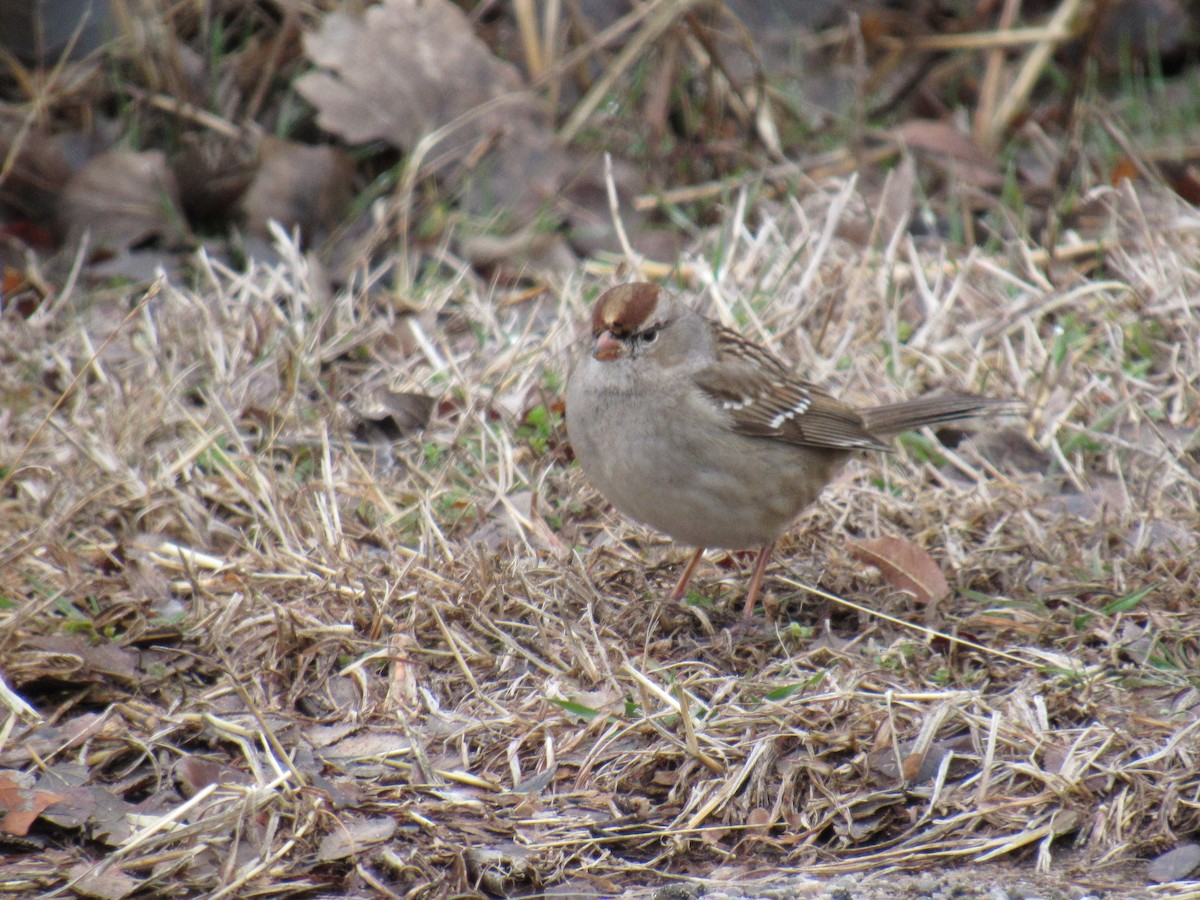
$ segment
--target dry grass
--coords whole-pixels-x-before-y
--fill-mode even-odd
[[[1199,479],[1194,432],[1200,421],[1200,217],[1162,201],[1153,213],[1112,191],[1114,246],[1093,278],[1014,245],[1007,259],[975,255],[956,264],[900,241],[880,255],[823,235],[836,189],[798,205],[736,213],[688,269],[712,311],[771,343],[851,399],[885,401],[943,384],[1014,395],[1029,404],[1028,422],[947,449],[914,437],[895,455],[858,463],[793,530],[768,577],[770,624],[748,637],[731,635],[746,575],[743,561],[711,553],[690,606],[659,603],[684,554],[611,514],[568,464],[556,407],[576,319],[604,282],[588,276],[523,296],[490,290],[443,258],[443,276],[385,293],[377,284],[338,291],[285,244],[282,263],[236,274],[201,264],[194,289],[161,282],[144,296],[73,295],[29,320],[8,319],[3,344],[4,473],[0,570],[0,674],[39,714],[14,713],[0,732],[0,765],[63,795],[67,777],[91,791],[92,811],[41,819],[5,876],[30,891],[121,872],[156,894],[229,896],[326,891],[420,896],[562,883],[603,893],[665,877],[904,869],[1009,856],[1092,883],[1119,884],[1130,863],[1199,828],[1197,553]],[[850,557],[846,536],[900,535],[929,549],[955,589],[937,610],[920,608]],[[366,440],[344,398],[382,380],[440,398],[430,428],[392,443]],[[801,584],[1004,651],[996,655],[909,629],[810,594]]]

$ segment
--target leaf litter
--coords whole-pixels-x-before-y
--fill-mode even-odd
[[[1175,868],[1129,876],[1129,861],[1154,856],[1197,827],[1197,685],[1196,570],[1154,522],[1197,533],[1198,310],[1190,287],[1200,255],[1194,211],[1106,190],[1116,243],[1099,282],[1075,274],[1056,285],[1023,246],[1000,258],[976,254],[941,277],[942,257],[910,245],[903,261],[828,235],[844,189],[826,191],[826,217],[771,203],[726,224],[717,267],[703,244],[689,265],[709,304],[852,399],[882,402],[934,387],[980,388],[1028,403],[1021,440],[906,443],[897,455],[859,460],[792,529],[768,578],[771,618],[747,636],[730,632],[744,576],[738,564],[702,567],[689,604],[661,601],[683,561],[678,548],[614,515],[570,467],[557,399],[592,277],[510,297],[469,274],[397,288],[404,304],[380,305],[370,291],[334,288],[277,230],[278,261],[235,272],[201,259],[205,279],[190,288],[166,279],[111,306],[59,304],[8,325],[2,374],[6,411],[0,665],[14,712],[0,734],[5,836],[21,843],[25,884],[123,897],[134,890],[216,895],[382,890],[416,896],[543,889],[566,881],[604,894],[656,880],[917,869],[1007,857],[1085,884],[1127,890]],[[366,384],[419,395],[394,441],[364,440],[344,397]],[[875,280],[916,285],[922,307],[879,302]],[[902,315],[916,328],[917,347],[887,339]],[[1111,482],[1103,505],[1064,505]],[[1157,208],[1175,227],[1156,232],[1145,218]]]
[[[487,151],[489,170],[473,193],[477,213],[513,215],[525,222],[562,189],[568,176],[567,155],[556,140],[546,110],[526,87],[515,65],[499,60],[474,32],[466,14],[447,0],[390,0],[367,9],[361,16],[345,12],[330,13],[305,41],[306,54],[319,68],[296,79],[296,90],[317,108],[320,127],[354,145],[382,139],[427,161],[430,171],[446,173],[447,181],[462,185]]]

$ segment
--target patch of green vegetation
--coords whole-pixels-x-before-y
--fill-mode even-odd
[[[897,442],[903,450],[921,463],[929,463],[939,467],[945,464],[946,458],[940,451],[941,445],[937,441],[917,432],[906,432],[898,436]]]
[[[545,370],[542,374],[542,381],[544,389],[551,395],[559,395],[564,389],[565,385],[563,377],[557,371],[549,370]]]
[[[166,679],[169,675],[170,671],[164,662],[155,660],[144,665],[144,671],[146,676],[152,681],[161,681]]]
[[[1104,440],[1097,436],[1111,434],[1118,417],[1124,412],[1124,404],[1109,409],[1097,418],[1095,422],[1086,428],[1073,433],[1064,440],[1060,441],[1060,445],[1064,454],[1069,456],[1073,454],[1091,454],[1101,452],[1105,446]]]
[[[302,446],[297,448],[291,461],[292,465],[291,470],[293,480],[298,483],[306,482],[314,478],[320,470],[322,463],[316,448]]]
[[[69,599],[65,596],[61,595],[53,602],[54,609],[60,614],[70,619],[83,621],[87,621],[88,617]],[[92,608],[91,613],[93,615],[97,614],[99,610],[93,598],[91,601]]]
[[[1141,378],[1153,370],[1157,347],[1167,340],[1165,329],[1160,321],[1139,319],[1122,324],[1123,345],[1124,353],[1123,368],[1126,373],[1136,378]]]
[[[1091,336],[1093,329],[1078,320],[1075,316],[1069,314],[1061,317],[1055,324],[1055,334],[1051,349],[1051,358],[1056,366],[1061,366],[1066,359],[1070,351],[1080,349],[1091,342]]]
[[[426,467],[433,468],[439,467],[443,462],[445,455],[445,450],[441,445],[431,442],[423,442],[421,450],[424,461]]]
[[[1128,46],[1119,54],[1118,75],[1106,84],[1094,63],[1090,64],[1081,109],[1105,109],[1106,115],[1088,115],[1083,122],[1082,143],[1099,162],[1101,171],[1111,171],[1119,161],[1127,158],[1127,147],[1152,148],[1174,145],[1183,146],[1194,142],[1200,126],[1200,73],[1193,64],[1177,75],[1167,75],[1151,41],[1150,55],[1129,52]],[[1110,130],[1115,121],[1126,136],[1124,142],[1118,141]]]
[[[893,671],[902,671],[907,668],[911,660],[915,659],[921,651],[921,647],[911,641],[902,641],[888,648],[876,658],[877,664],[886,669]]]
[[[468,490],[460,488],[452,488],[437,497],[435,505],[441,519],[440,524],[452,527],[458,523],[473,510],[472,496]]]
[[[690,236],[698,241],[704,231],[703,224],[707,210],[703,205],[695,203],[661,202],[658,207],[658,211],[667,218],[671,225],[682,233]],[[716,249],[723,246],[724,231],[715,243],[716,247],[710,255],[713,259],[714,267],[716,261],[725,258]]]
[[[151,623],[157,625],[178,625],[186,621],[188,616],[188,611],[185,609],[168,615],[155,615],[150,618]]]
[[[826,672],[817,672],[807,679],[798,682],[794,682],[774,689],[764,695],[762,699],[769,702],[780,702],[798,694],[802,694],[817,688],[825,681]]]
[[[804,642],[811,641],[817,634],[815,627],[805,625],[795,622],[789,622],[784,631],[784,638],[796,642]]]
[[[66,634],[91,636],[97,633],[93,624],[90,620],[76,618],[70,618],[63,624],[62,629]]]
[[[894,378],[898,370],[896,348],[907,343],[912,337],[915,332],[915,327],[905,319],[895,319],[896,338],[894,342],[890,337],[886,337],[880,343],[880,355],[888,375]]]
[[[1104,444],[1094,435],[1103,431],[1098,427],[1077,432],[1068,436],[1065,440],[1061,441],[1060,445],[1064,455],[1068,457],[1078,454],[1085,455],[1097,454],[1103,450]]]
[[[206,474],[215,475],[228,471],[234,468],[232,460],[228,453],[230,441],[226,435],[216,435],[207,448],[195,457],[195,464],[200,471]]]
[[[379,509],[376,504],[362,498],[355,508],[355,516],[362,522],[369,527],[374,528],[378,526],[380,521]]]
[[[1160,672],[1167,673],[1186,673],[1194,677],[1195,671],[1194,666],[1189,666],[1185,658],[1166,645],[1162,635],[1154,637],[1153,648],[1146,654],[1145,661],[1147,665]]]
[[[419,545],[421,534],[422,521],[419,509],[414,506],[409,508],[383,525],[402,545],[413,547]]]
[[[1136,608],[1141,602],[1145,598],[1158,588],[1159,584],[1152,584],[1146,587],[1128,594],[1101,607],[1101,612],[1106,615],[1113,615],[1124,612],[1129,612]]]
[[[881,477],[873,477],[871,481],[872,486],[882,493],[888,494],[899,497],[905,495],[905,491],[893,483],[888,479]]]
[[[551,704],[558,707],[564,711],[576,716],[586,721],[590,721],[601,715],[601,711],[577,702],[562,698],[552,697],[548,697],[547,701]]]
[[[449,471],[465,482],[470,482],[478,479],[482,469],[494,468],[499,462],[499,456],[496,451],[499,429],[496,423],[488,423],[481,430],[464,433],[456,440],[453,459],[454,467]],[[488,435],[485,442],[483,435],[485,430]]]
[[[1038,668],[1038,672],[1054,680],[1059,687],[1074,689],[1088,684],[1091,678],[1086,670],[1081,668],[1070,668],[1062,666],[1045,666]]]
[[[1001,206],[1012,220],[1019,223],[1021,232],[1027,231],[1028,216],[1022,180],[1018,170],[1016,146],[1010,144],[1006,147],[1004,155],[1004,177],[1000,192]],[[997,229],[994,234],[998,242],[1002,233]],[[988,250],[999,250],[998,245]]]
[[[968,588],[961,588],[958,593],[963,597],[982,604],[991,605],[998,602],[997,598],[987,594]]]
[[[101,613],[101,604],[96,596],[90,595],[84,599],[82,608],[62,597],[55,603],[55,608],[66,618],[60,628],[68,634],[85,636],[96,642],[115,640],[117,633],[117,627],[111,623],[101,628],[96,628],[95,617]]]
[[[561,413],[551,411],[542,403],[528,410],[521,425],[517,428],[515,436],[526,443],[539,455],[545,454],[550,443],[563,426],[563,417]]]

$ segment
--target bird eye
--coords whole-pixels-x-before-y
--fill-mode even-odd
[[[641,335],[641,339],[644,344],[651,344],[657,339],[660,328],[660,326],[655,326],[644,331]]]

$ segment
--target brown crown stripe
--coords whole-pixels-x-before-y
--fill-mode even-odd
[[[658,304],[659,287],[649,283],[631,283],[616,286],[606,291],[597,302],[593,314],[592,328],[594,336],[610,330],[619,337],[634,333],[644,325]]]

